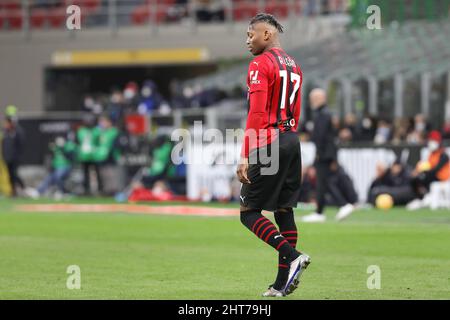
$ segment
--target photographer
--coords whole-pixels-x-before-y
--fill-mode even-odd
[[[66,194],[67,192],[64,186],[65,181],[70,174],[73,166],[73,162],[75,157],[76,147],[75,143],[73,141],[67,140],[63,137],[57,137],[54,142],[50,144],[50,149],[52,153],[52,160],[51,171],[49,174],[38,187],[37,192],[32,195],[35,198],[39,197],[45,194],[51,186],[56,186],[61,194]]]

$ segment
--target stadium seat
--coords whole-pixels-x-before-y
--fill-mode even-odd
[[[48,17],[49,25],[53,28],[59,28],[63,26],[66,20],[66,10],[63,8],[56,8],[48,10]]]
[[[258,3],[254,1],[247,1],[243,0],[245,1],[234,1],[233,6],[233,20],[240,21],[249,19],[256,15],[258,12]]]
[[[21,4],[20,0],[5,0],[1,1],[0,12],[0,28],[8,27],[10,29],[22,29]]]
[[[17,10],[21,9],[21,1],[19,0],[5,0],[7,1],[2,1],[3,3],[3,8],[7,10]]]
[[[132,13],[132,20],[133,24],[137,25],[141,25],[146,23],[149,19],[150,14],[148,9],[146,5],[142,5],[135,8]]]
[[[289,13],[289,7],[287,2],[285,1],[276,1],[272,0],[272,1],[267,2],[265,8],[265,12],[275,15],[278,18],[287,18]]]
[[[81,9],[83,14],[91,14],[91,13],[96,11],[100,8],[101,4],[101,0],[65,0],[65,5],[66,7],[72,4],[80,6]]]
[[[7,10],[5,16],[5,20],[10,30],[11,29],[21,29],[23,24],[22,13],[20,9],[16,10]]]
[[[43,9],[33,9],[31,10],[30,19],[30,24],[32,28],[42,28],[45,24],[47,17],[47,10]]]
[[[152,20],[153,22],[154,18],[154,15],[152,11],[151,12],[152,8],[148,6],[148,3],[136,7],[136,8],[132,11],[131,18],[133,24],[137,25],[141,25],[147,23]],[[156,16],[156,22],[159,23],[164,22],[166,18],[167,7],[166,5],[162,5],[157,7],[158,10]]]
[[[176,2],[176,0],[157,0],[158,5],[166,6],[175,4]],[[147,3],[152,2],[152,0],[147,0]]]
[[[303,1],[295,1],[294,6],[294,11],[296,15],[300,15],[304,13],[303,3],[304,5]]]

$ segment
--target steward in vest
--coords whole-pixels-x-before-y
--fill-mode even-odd
[[[86,114],[83,119],[83,124],[78,129],[76,133],[77,149],[77,161],[82,165],[84,180],[83,178],[84,194],[87,195],[91,195],[90,171],[92,167],[95,171],[99,193],[103,191],[103,186],[98,165],[95,158],[95,153],[99,145],[100,129],[96,125],[96,120],[95,116],[91,114]]]
[[[117,147],[118,143],[117,142],[119,135],[119,131],[113,124],[111,119],[106,116],[102,116],[99,120],[99,126],[100,128],[98,140],[99,143],[97,147],[93,156],[94,161],[101,164],[114,164],[118,159],[120,155]]]
[[[429,134],[428,141],[428,148],[430,152],[426,165],[422,164],[423,169],[416,169],[412,182],[414,190],[418,197],[422,198],[429,191],[431,183],[438,181],[446,181],[450,180],[450,160],[442,144],[442,135],[437,131],[433,131]]]

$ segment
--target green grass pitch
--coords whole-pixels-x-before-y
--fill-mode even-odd
[[[276,276],[277,252],[257,238],[241,225],[238,217],[214,217],[139,215],[116,213],[22,213],[15,209],[16,204],[35,203],[30,201],[0,199],[0,299],[262,299],[261,294]],[[299,248],[311,256],[313,262],[302,278],[301,287],[293,294],[283,299],[450,299],[450,214],[449,210],[409,212],[403,209],[394,209],[387,212],[375,210],[364,210],[357,212],[344,222],[336,223],[333,219],[336,210],[330,209],[327,213],[329,220],[323,224],[302,224],[297,220],[299,231]],[[65,284],[69,276],[66,272],[68,265],[78,265],[81,270],[81,290],[68,290]],[[380,289],[368,289],[367,282],[371,274],[366,272],[370,265],[380,266]],[[109,200],[85,200],[70,201],[74,203],[113,202]],[[297,219],[308,211],[296,210]],[[237,210],[237,205],[224,205]]]

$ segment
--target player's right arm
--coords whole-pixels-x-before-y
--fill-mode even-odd
[[[257,137],[258,131],[264,127],[264,122],[267,117],[267,112],[266,108],[268,96],[268,76],[267,65],[260,59],[255,59],[250,64],[248,73],[247,82],[249,89],[248,94],[249,108],[243,143],[241,151],[241,158],[237,170],[237,175],[241,183],[247,184],[251,183],[247,175],[249,163],[248,157],[251,150],[257,147]]]

